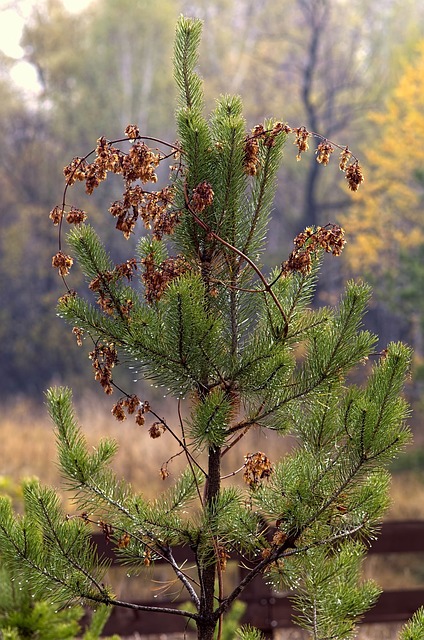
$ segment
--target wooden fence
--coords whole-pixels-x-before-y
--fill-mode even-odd
[[[247,605],[245,614],[242,621],[260,629],[267,638],[273,638],[273,630],[291,626],[292,607],[287,596],[281,596],[272,592],[259,575],[243,592],[241,598]],[[107,624],[104,632],[107,636],[116,633],[122,635],[130,635],[137,632],[144,635],[182,632],[188,628],[186,618],[166,614],[146,612],[119,607],[115,607]],[[369,549],[369,554],[396,554],[424,552],[424,521],[384,522],[380,535]],[[400,622],[407,620],[424,602],[424,587],[419,589],[387,590],[382,593],[376,605],[365,615],[364,623]],[[94,538],[100,552],[114,559],[113,550],[101,534],[95,534]],[[163,599],[154,598],[136,604],[155,606],[178,606],[175,602],[171,603]],[[187,559],[187,548],[177,548],[173,554],[178,563]],[[244,568],[238,565],[239,578],[243,577]]]

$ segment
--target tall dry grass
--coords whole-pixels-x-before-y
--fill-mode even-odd
[[[111,414],[112,401],[109,397],[103,401],[101,396],[88,396],[76,406],[77,417],[89,445],[95,447],[101,438],[110,437],[118,441],[119,449],[112,466],[118,477],[127,480],[136,491],[141,491],[147,497],[154,497],[165,488],[169,486],[186,464],[186,460],[179,445],[167,431],[158,439],[151,439],[148,432],[150,424],[156,419],[147,415],[145,427],[137,426],[133,420],[128,419],[121,423],[117,422]],[[0,412],[0,475],[18,484],[24,477],[37,477],[42,482],[60,489],[62,481],[57,464],[56,443],[52,424],[45,408],[22,399],[14,405]],[[271,433],[252,431],[230,450],[224,459],[224,473],[228,474],[242,466],[245,454],[261,450],[274,461],[294,444],[288,438],[281,442],[281,437]],[[176,433],[180,432],[176,404],[170,399],[161,399],[151,404],[154,411],[167,422]],[[162,480],[160,469],[168,461],[169,478]],[[223,482],[241,482],[240,474]]]
[[[90,447],[95,447],[101,438],[110,437],[117,440],[119,448],[113,467],[119,478],[125,478],[138,490],[144,488],[148,496],[154,496],[161,487],[159,469],[171,454],[171,448],[177,450],[166,435],[155,441],[150,440],[147,432],[148,424],[142,428],[135,425],[134,421],[127,420],[119,424],[110,413],[112,402],[105,402],[95,396],[89,396],[76,405],[77,418]],[[46,483],[60,489],[63,483],[57,463],[56,442],[53,425],[45,408],[24,400],[1,412],[0,425],[0,474],[17,482],[26,477],[38,477],[42,483]],[[168,420],[169,406],[160,414]],[[172,466],[171,470],[177,472],[178,460]]]
[[[77,417],[90,446],[94,447],[102,437],[111,437],[117,440],[119,448],[113,467],[118,477],[126,479],[136,491],[140,491],[147,497],[153,497],[172,483],[186,463],[183,455],[176,456],[167,466],[171,476],[163,482],[160,471],[162,465],[174,455],[181,453],[181,448],[168,432],[153,441],[149,436],[148,429],[154,418],[143,427],[139,427],[130,418],[119,424],[110,413],[112,403],[110,398],[104,398],[100,395],[89,395],[76,405]],[[20,483],[22,478],[35,476],[42,482],[60,489],[62,481],[57,464],[56,445],[53,427],[45,407],[21,398],[14,406],[4,406],[0,411],[0,478],[8,478],[13,483]],[[397,519],[424,519],[424,476],[406,472],[394,476],[391,489],[392,503],[386,518]],[[294,441],[263,430],[249,432],[225,457],[225,474],[242,467],[245,453],[262,451],[274,462],[294,446]],[[159,398],[152,403],[153,409],[178,433],[179,427],[176,406],[171,399]],[[241,482],[240,474],[226,482]]]

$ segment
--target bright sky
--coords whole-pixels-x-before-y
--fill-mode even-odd
[[[25,89],[32,92],[37,90],[37,80],[35,71],[29,64],[24,61],[20,60],[23,55],[23,51],[19,44],[25,21],[31,13],[32,9],[40,3],[39,0],[21,0],[18,2],[19,10],[12,8],[14,4],[12,0],[0,0],[0,48],[6,55],[18,60],[11,72],[12,80]],[[93,0],[62,0],[62,3],[69,12],[76,13],[85,9]]]

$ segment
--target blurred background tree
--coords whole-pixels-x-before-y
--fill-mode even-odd
[[[338,295],[342,277],[362,274],[374,281],[375,307],[370,317],[385,343],[389,339],[404,339],[419,347],[422,333],[421,258],[422,149],[413,144],[413,134],[422,135],[423,73],[417,73],[417,46],[424,38],[424,4],[419,0],[359,0],[353,3],[342,0],[195,0],[94,0],[80,13],[69,13],[60,0],[8,0],[0,14],[33,5],[22,35],[23,58],[37,71],[39,86],[35,92],[24,91],[12,81],[16,60],[0,54],[0,130],[3,142],[0,163],[0,286],[2,303],[0,313],[1,399],[23,394],[39,399],[50,382],[61,382],[59,370],[76,389],[92,387],[74,344],[52,312],[61,291],[49,262],[57,244],[47,216],[60,197],[57,180],[71,153],[77,155],[104,132],[120,138],[127,123],[134,122],[143,130],[166,133],[171,140],[175,98],[169,63],[177,16],[181,13],[201,17],[205,23],[201,72],[206,80],[208,109],[218,91],[242,94],[249,127],[273,113],[293,126],[306,126],[355,149],[362,147],[368,165],[363,195],[347,198],[336,167],[323,172],[315,160],[313,149],[297,164],[295,149],[287,148],[269,243],[271,260],[284,260],[291,249],[292,237],[306,225],[343,220],[352,249],[345,273],[328,273],[326,294]],[[373,218],[381,227],[380,236],[387,249],[377,271],[371,262],[372,248],[362,246]],[[377,192],[382,178],[393,175],[389,198],[395,198],[395,188],[409,189],[410,195],[382,208]],[[96,204],[99,212],[113,198],[114,184],[104,190]],[[123,247],[114,239],[114,249],[118,260]],[[405,232],[414,229],[414,247]],[[397,241],[395,262],[390,238]],[[99,215],[90,202],[90,215]],[[404,231],[404,235],[394,235],[394,229]],[[391,154],[384,148],[391,141]]]
[[[423,221],[424,197],[424,41],[421,41],[411,60],[404,66],[399,80],[385,103],[384,109],[370,113],[368,119],[375,133],[372,144],[368,144],[363,153],[368,182],[356,199],[344,222],[351,227],[351,240],[348,255],[350,264],[355,273],[362,273],[374,286],[380,305],[395,313],[405,326],[417,357],[422,357],[422,332],[424,316],[424,308],[421,294],[423,281],[424,226]]]

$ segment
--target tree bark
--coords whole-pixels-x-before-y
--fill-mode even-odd
[[[215,604],[215,581],[216,577],[218,560],[214,549],[214,558],[206,562],[206,566],[200,568],[201,582],[200,615],[200,619],[197,624],[198,636],[198,640],[212,640],[217,622],[213,615]],[[205,510],[212,514],[216,507],[215,504],[220,492],[220,482],[221,452],[220,448],[214,446],[209,448],[208,461],[208,476],[205,491]]]

